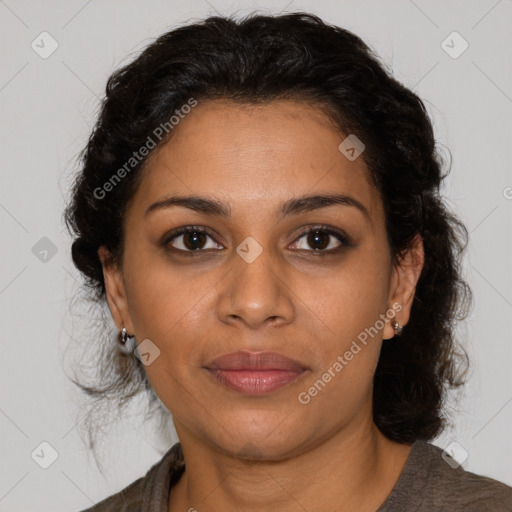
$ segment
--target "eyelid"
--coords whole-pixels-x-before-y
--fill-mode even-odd
[[[340,242],[340,246],[333,249],[326,250],[304,249],[298,249],[302,251],[320,254],[321,253],[327,254],[332,253],[341,247],[346,246],[352,246],[352,242],[350,238],[344,231],[329,225],[321,224],[306,227],[305,229],[301,227],[295,235],[292,243],[296,243],[300,239],[314,231],[322,231],[329,235],[334,236]],[[206,234],[216,243],[222,245],[217,239],[217,234],[205,226],[193,225],[188,225],[177,228],[164,236],[162,244],[166,246],[176,237],[192,232],[197,232]],[[195,253],[197,254],[202,252],[211,251],[212,249],[185,250],[173,248],[175,250],[184,253]]]
[[[186,234],[190,232],[196,232],[203,233],[209,236],[214,242],[218,244],[223,244],[217,240],[218,235],[209,228],[205,226],[195,225],[187,225],[175,229],[165,234],[162,240],[162,245],[167,246],[171,241],[179,236]],[[196,253],[205,252],[205,250],[201,249],[193,251],[191,250],[187,251],[179,249],[173,248],[177,251],[184,253],[186,252],[191,253]]]
[[[348,247],[352,246],[352,240],[344,231],[329,225],[323,224],[318,224],[316,225],[310,226],[306,229],[302,231],[299,231],[298,235],[296,235],[294,243],[299,240],[303,237],[313,232],[317,231],[321,231],[329,235],[333,236],[340,242],[340,246],[336,248],[328,250],[316,250],[312,249],[303,251],[320,254],[319,253],[329,254],[334,252],[341,247]]]

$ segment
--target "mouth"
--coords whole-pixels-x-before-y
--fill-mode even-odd
[[[304,365],[276,352],[253,352],[239,351],[223,355],[215,359],[204,368],[213,376],[218,384],[243,394],[254,396],[268,394],[296,381],[309,370]]]
[[[270,393],[295,381],[307,371],[305,370],[299,372],[286,370],[219,370],[207,368],[208,372],[214,376],[218,383],[242,394],[254,396],[262,395]]]

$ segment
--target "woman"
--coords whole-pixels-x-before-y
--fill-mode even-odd
[[[253,16],[241,21],[215,17],[165,33],[133,62],[111,76],[98,122],[85,150],[66,219],[74,236],[72,258],[101,302],[106,300],[119,333],[119,351],[111,340],[103,365],[101,386],[81,386],[99,399],[117,394],[124,400],[144,390],[164,415],[170,411],[179,440],[146,475],[89,511],[309,511],[512,510],[512,489],[499,482],[467,472],[430,442],[444,427],[442,405],[447,390],[463,382],[454,335],[454,321],[466,314],[471,294],[460,274],[460,258],[468,233],[439,197],[443,162],[437,152],[431,123],[420,98],[392,78],[359,37],[301,12],[277,17]]]

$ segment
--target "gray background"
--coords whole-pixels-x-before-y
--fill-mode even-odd
[[[291,1],[256,2],[200,1],[112,1],[86,0],[36,2],[8,0],[0,2],[1,44],[0,114],[1,120],[0,210],[2,253],[0,284],[1,331],[0,474],[0,512],[81,510],[139,477],[160,458],[163,448],[151,427],[140,428],[135,417],[127,418],[105,437],[104,456],[107,476],[100,475],[75,429],[81,419],[80,398],[64,372],[66,346],[81,335],[68,307],[78,288],[78,275],[69,257],[70,241],[63,229],[61,216],[76,154],[86,143],[109,74],[157,36],[177,24],[215,13],[279,12],[305,10],[357,33],[391,66],[396,77],[423,97],[437,129],[437,141],[451,149],[454,163],[445,190],[449,203],[467,225],[472,237],[464,268],[476,296],[473,311],[461,330],[472,364],[470,383],[463,394],[455,400],[454,427],[434,442],[444,448],[455,440],[470,454],[463,467],[512,484],[512,436],[511,310],[512,306],[511,226],[512,197],[511,152],[512,69],[510,61],[512,6],[510,0],[460,1]],[[49,469],[42,469],[30,455],[45,440],[59,455]],[[451,58],[440,44],[455,30],[470,44],[458,58]],[[58,42],[58,49],[45,60],[31,46],[45,30]],[[462,49],[461,40],[447,39],[454,52]]]

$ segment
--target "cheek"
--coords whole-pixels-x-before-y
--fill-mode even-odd
[[[153,255],[145,258],[140,256],[127,259],[125,267],[125,279],[128,304],[131,318],[139,338],[153,338],[162,343],[167,343],[173,340],[174,331],[180,329],[180,322],[185,322],[189,326],[195,322],[195,318],[208,291],[214,287],[215,281],[215,276],[206,274],[202,277],[189,276],[178,267],[172,265],[162,257]]]
[[[347,266],[338,273],[336,278],[331,280],[329,286],[315,292],[316,301],[314,310],[315,316],[322,317],[322,323],[330,328],[322,330],[328,335],[318,337],[317,344],[318,365],[302,387],[299,402],[305,405],[313,415],[324,416],[326,408],[332,410],[334,404],[338,404],[329,422],[346,421],[359,411],[365,410],[365,406],[371,398],[374,374],[378,361],[381,347],[384,322],[381,315],[385,314],[387,291],[385,273],[380,271],[377,266],[371,264],[371,259],[360,258],[352,267]]]
[[[353,338],[357,337],[359,333],[374,325],[386,308],[387,304],[389,277],[387,272],[386,261],[374,251],[367,250],[354,251],[336,270],[331,272],[327,278],[318,280],[306,278],[302,284],[303,293],[308,306],[314,314],[309,316],[319,318],[334,338],[340,340],[343,344]],[[382,327],[379,322],[378,327]]]
[[[317,324],[329,327],[322,330],[322,335],[318,337],[318,366],[303,390],[305,400],[315,397],[315,407],[328,407],[330,401],[342,403],[346,406],[346,411],[355,410],[370,396],[382,341],[382,333],[385,323],[381,316],[386,313],[388,289],[388,277],[386,273],[386,262],[381,259],[375,251],[360,251],[349,260],[320,285],[309,286],[313,313],[309,315],[313,322],[319,317],[322,321]]]
[[[169,408],[170,403],[179,403],[191,399],[185,389],[194,378],[200,363],[206,359],[202,349],[205,336],[205,308],[213,309],[212,297],[215,291],[216,276],[206,272],[201,278],[191,278],[183,272],[158,258],[152,257],[145,261],[141,258],[129,258],[125,262],[126,289],[130,313],[138,343],[148,339],[157,346],[158,357],[144,368],[155,391]],[[206,332],[211,336],[211,330]]]

